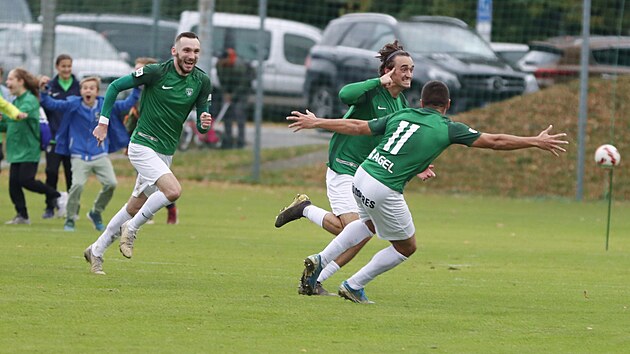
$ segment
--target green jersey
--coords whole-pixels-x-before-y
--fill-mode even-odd
[[[397,98],[393,98],[387,90],[381,86],[379,77],[361,82],[346,85],[339,91],[339,97],[343,103],[351,105],[344,118],[362,119],[366,120],[387,115],[408,107],[407,101],[402,93]],[[328,165],[330,169],[340,174],[354,175],[358,167],[381,139],[376,136],[352,136],[334,133],[329,144],[329,158]]]
[[[155,64],[150,64],[138,69],[130,75],[120,78],[110,85],[122,90],[133,87],[144,86],[140,102],[140,115],[137,125],[131,137],[131,142],[146,146],[161,154],[173,155],[176,150],[181,133],[183,124],[191,110],[196,107],[198,118],[202,111],[207,113],[211,90],[210,80],[205,72],[196,67],[186,76],[181,76],[176,70],[172,59],[163,63]],[[112,105],[115,99],[108,89],[103,107],[102,115],[109,117]],[[196,125],[200,128],[199,117]]]
[[[407,182],[423,171],[447,148],[452,144],[472,145],[482,134],[462,123],[453,122],[447,117],[432,109],[416,109],[408,108],[385,117],[372,120],[368,124],[373,134],[383,134],[383,138],[379,144],[368,156],[360,166],[370,175],[391,189],[402,193]]]

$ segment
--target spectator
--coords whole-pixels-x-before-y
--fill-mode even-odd
[[[56,190],[40,181],[35,179],[41,152],[40,147],[39,112],[40,107],[38,99],[38,80],[24,69],[18,68],[10,71],[6,82],[11,94],[16,97],[13,103],[19,110],[27,114],[26,119],[14,120],[2,120],[2,124],[6,126],[7,136],[6,144],[7,154],[7,159],[10,164],[9,187],[10,196],[15,208],[17,215],[5,224],[30,224],[23,188],[41,194],[45,194],[47,199],[53,201],[53,206],[64,212],[67,195],[64,191],[63,195]]]
[[[252,75],[252,69],[249,63],[239,57],[233,48],[228,48],[217,62],[217,74],[221,84],[222,108],[222,112],[224,110],[223,106],[228,105],[228,107],[224,114],[224,134],[222,144],[222,148],[243,148],[246,143],[245,139],[246,107],[248,95],[250,91]],[[237,133],[236,142],[233,136],[232,130],[234,121],[237,125]]]
[[[129,137],[122,122],[121,113],[130,109],[138,101],[140,91],[136,88],[126,100],[117,100],[112,109],[111,132],[101,145],[92,137],[92,130],[97,126],[104,98],[98,95],[101,81],[98,77],[88,77],[81,80],[80,85],[81,96],[70,96],[64,100],[54,100],[48,94],[42,93],[41,98],[42,107],[53,113],[63,112],[61,123],[57,129],[55,153],[62,156],[70,156],[72,166],[72,183],[69,193],[64,230],[69,231],[75,231],[75,220],[78,213],[80,197],[89,174],[94,173],[101,184],[102,188],[95,200],[92,208],[87,214],[88,219],[92,221],[96,230],[102,231],[104,227],[102,221],[102,213],[111,199],[117,184],[115,173],[108,154],[124,148],[129,143]],[[39,82],[42,86],[48,84],[45,80]]]
[[[72,182],[71,161],[70,156],[59,155],[55,151],[56,140],[54,138],[61,123],[63,112],[57,111],[44,110],[47,117],[53,138],[50,143],[50,145],[46,150],[46,184],[52,188],[57,189],[60,165],[63,164],[64,174],[66,182],[66,191],[70,190]],[[50,97],[54,99],[64,99],[70,96],[81,96],[78,79],[72,74],[72,57],[67,54],[60,54],[55,61],[55,67],[58,74],[51,80],[47,77],[42,77],[43,80],[48,82],[47,90]],[[54,217],[54,201],[47,199],[45,213],[41,216],[45,219]],[[64,215],[58,212],[58,218]]]

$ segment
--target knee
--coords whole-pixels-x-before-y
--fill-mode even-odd
[[[102,187],[104,191],[111,191],[115,190],[117,186],[117,182],[115,181],[109,181],[111,182],[107,182],[103,183]]]
[[[168,188],[163,188],[165,189],[160,191],[166,196],[166,197],[169,201],[173,202],[180,198],[182,192],[181,188],[182,187],[178,185],[176,186],[171,186]]]

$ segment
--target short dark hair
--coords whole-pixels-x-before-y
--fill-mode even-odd
[[[55,61],[55,66],[57,66],[59,65],[61,61],[66,60],[70,60],[71,62],[73,61],[72,57],[68,54],[61,54],[59,55],[58,55]]]
[[[449,90],[446,84],[437,80],[433,80],[426,83],[423,87],[421,92],[421,96],[422,102],[424,106],[439,107],[445,107],[449,104],[450,95]]]
[[[177,43],[182,37],[194,39],[199,39],[196,33],[192,32],[183,32],[179,34],[176,36],[174,43]]]

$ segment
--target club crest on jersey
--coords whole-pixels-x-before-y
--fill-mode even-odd
[[[186,92],[185,90],[187,96],[189,97],[192,96],[193,92],[193,89],[191,88],[186,88]]]
[[[143,71],[144,67],[142,67],[138,68],[135,72],[135,77],[138,77],[143,75]]]

